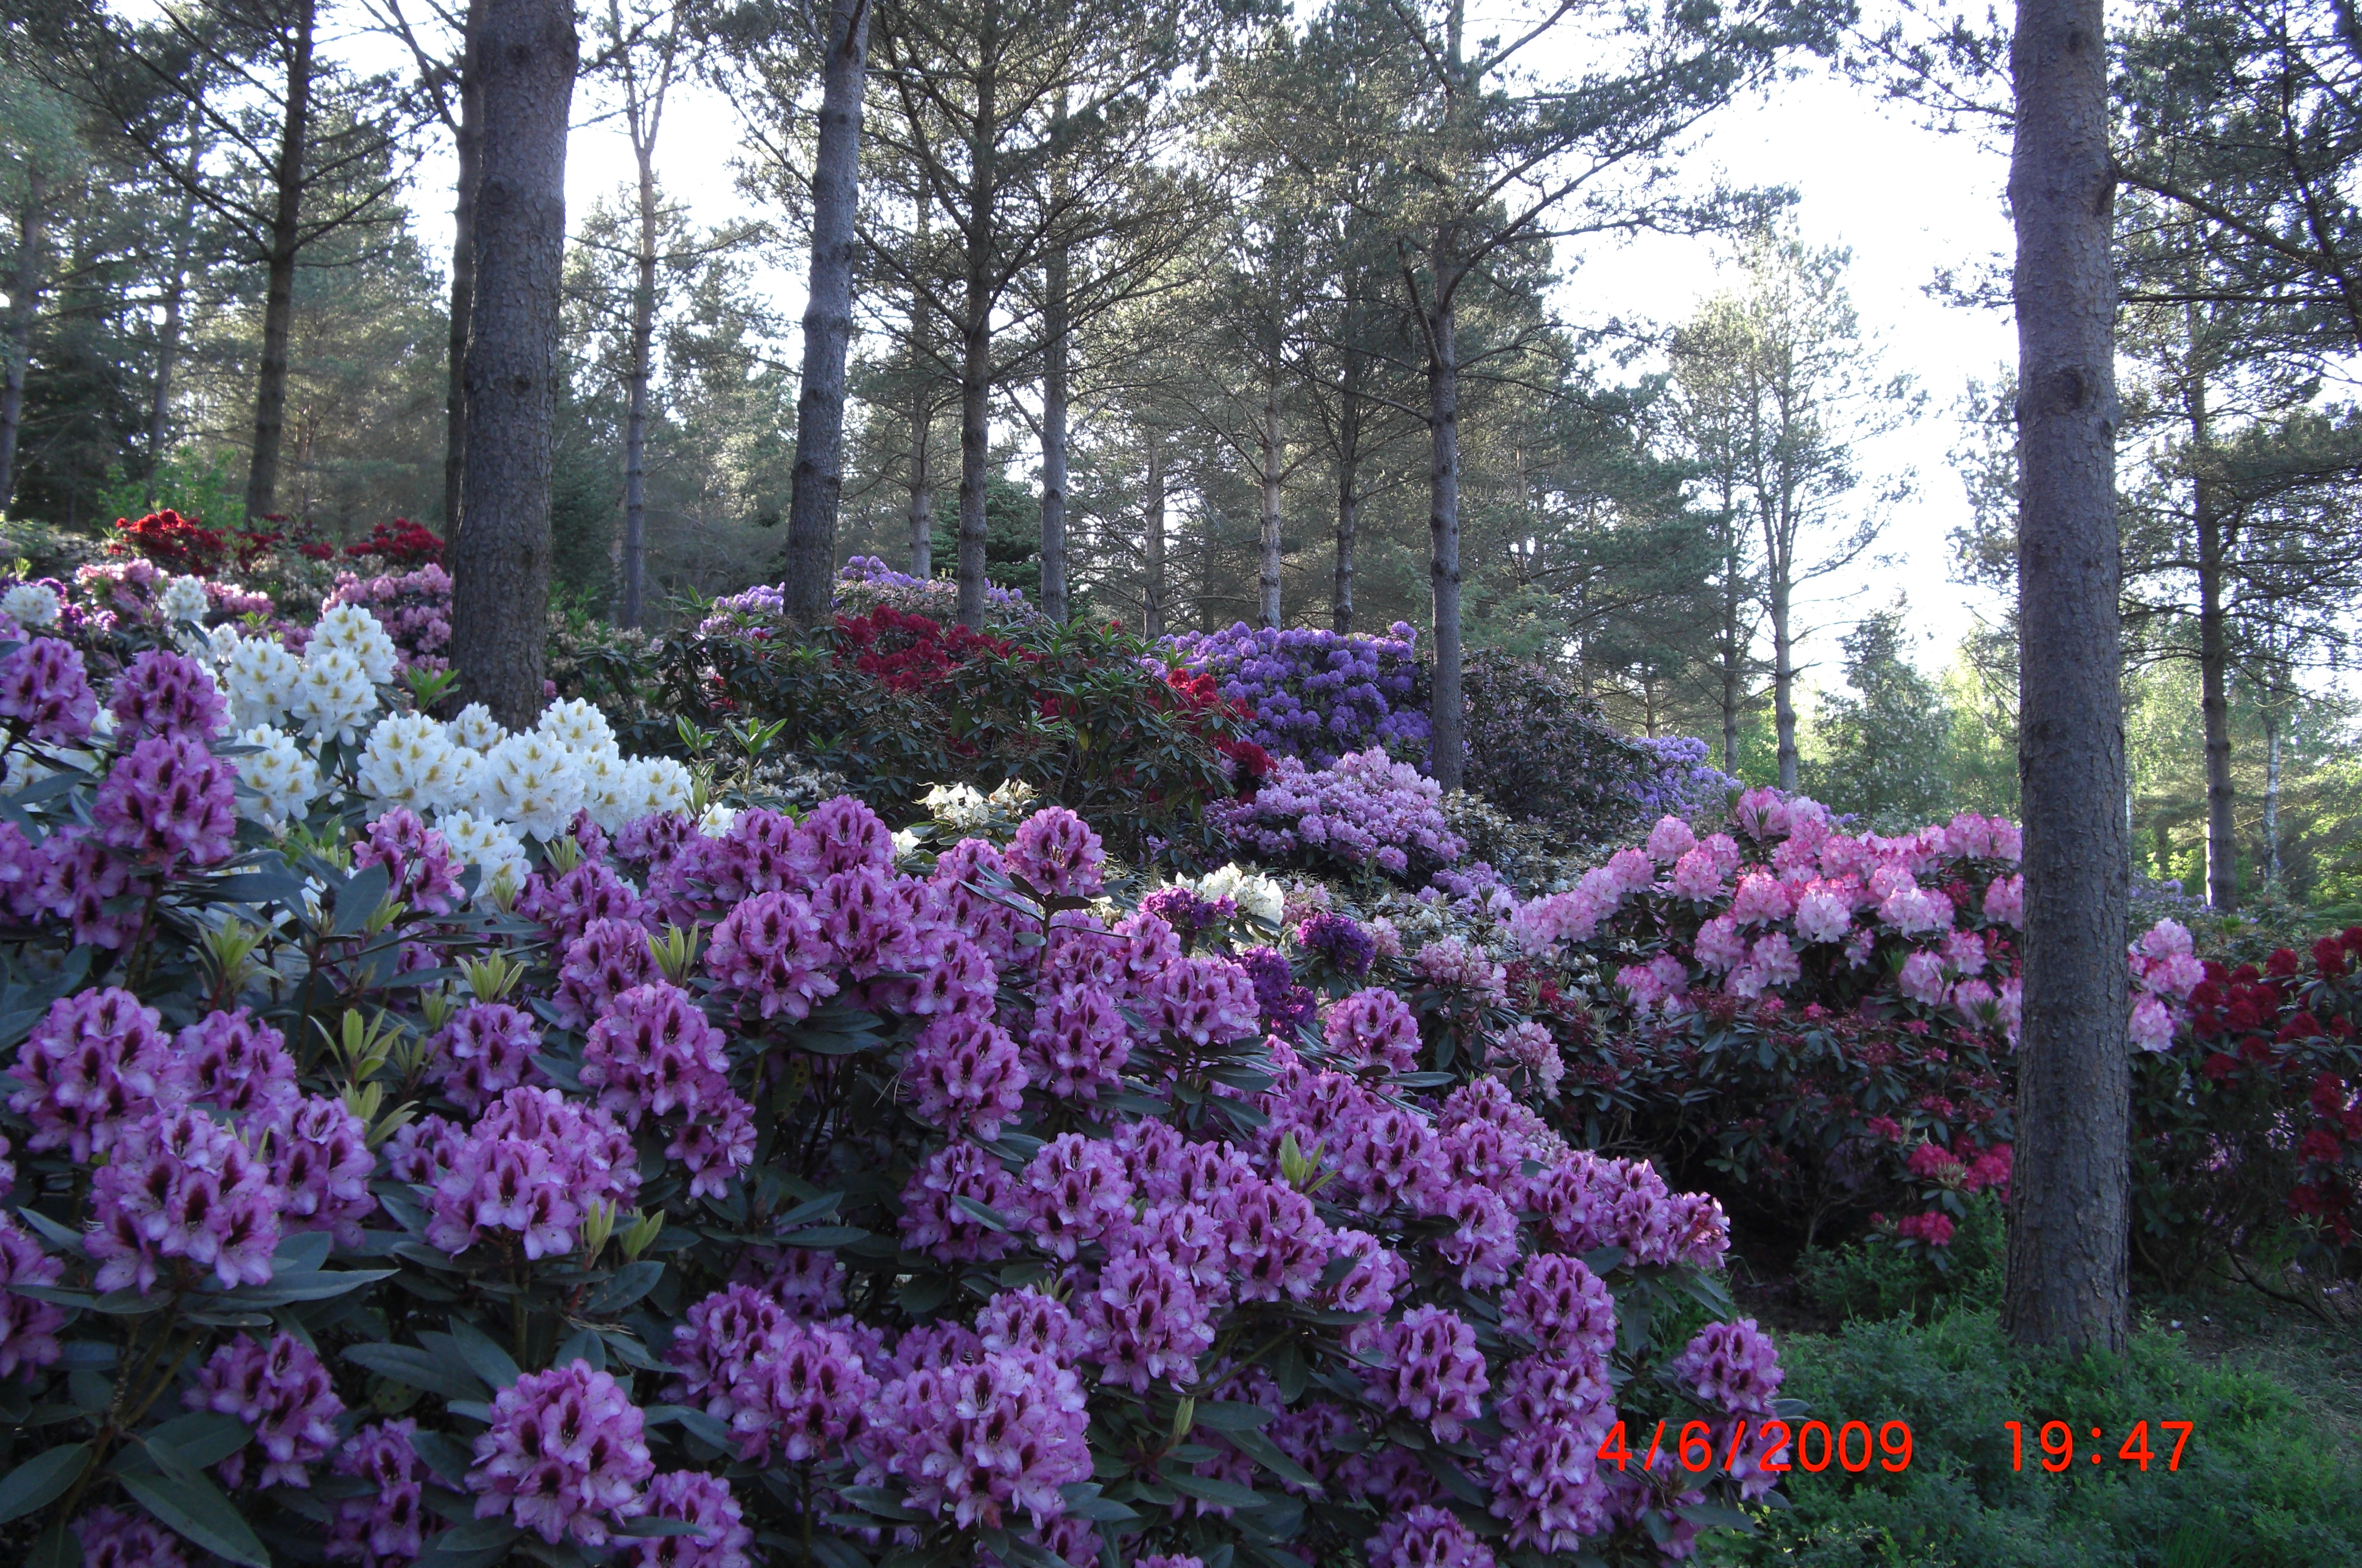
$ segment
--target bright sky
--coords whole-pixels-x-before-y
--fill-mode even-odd
[[[1928,397],[1923,419],[1862,450],[1865,494],[1896,473],[1916,472],[1916,494],[1894,513],[1884,546],[1886,564],[1865,563],[1827,584],[1825,601],[1807,613],[1827,628],[1807,646],[1819,684],[1838,684],[1836,637],[1860,615],[1904,591],[1926,638],[1918,654],[1923,668],[1940,668],[1963,633],[1996,606],[1951,580],[1948,534],[1968,515],[1962,487],[1945,459],[1959,433],[1954,407],[1970,376],[1990,377],[2014,360],[2014,332],[2006,313],[1967,310],[1931,299],[1926,291],[1940,269],[1969,270],[2009,249],[2010,234],[2002,198],[2006,158],[1966,135],[1940,135],[1861,87],[1817,72],[1782,84],[1766,101],[1738,105],[1712,122],[1696,152],[1699,164],[1742,184],[1784,184],[1798,193],[1795,220],[1807,243],[1851,248],[1850,288],[1863,323],[1883,344],[1886,369],[1910,374]],[[1679,321],[1717,286],[1724,251],[1700,240],[1648,237],[1585,256],[1560,293],[1560,309],[1570,321]],[[702,226],[747,216],[730,164],[745,139],[732,107],[722,95],[694,83],[675,90],[658,148],[659,180]],[[635,177],[629,144],[591,84],[579,91],[567,173],[570,214],[613,196]],[[419,229],[431,246],[448,251],[448,149],[437,146],[418,173]],[[800,315],[802,257],[788,252],[767,271],[783,316]]]

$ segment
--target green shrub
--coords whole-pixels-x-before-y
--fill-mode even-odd
[[[1836,1337],[1789,1336],[1781,1344],[1789,1394],[1827,1422],[1904,1420],[1913,1430],[1913,1461],[1904,1473],[1791,1472],[1785,1481],[1793,1509],[1762,1511],[1755,1538],[1718,1540],[1707,1561],[1726,1565],[1898,1563],[1944,1568],[2328,1568],[2362,1562],[2362,1474],[2331,1434],[2307,1419],[2286,1386],[2257,1372],[2202,1364],[2177,1334],[2144,1331],[2124,1355],[2065,1358],[2019,1351],[2006,1342],[1992,1311],[1956,1310],[1923,1327],[1902,1319],[1849,1324]],[[2069,1422],[2080,1444],[2064,1474],[2041,1469],[2040,1429],[2052,1419]],[[2115,1456],[2127,1430],[2147,1419],[2154,1458],[2146,1473]],[[2158,1430],[2160,1420],[2190,1420],[2194,1429],[2177,1471],[2165,1468],[2174,1435]],[[2012,1466],[2011,1420],[2025,1431],[2024,1469]],[[2087,1463],[2092,1426],[2108,1434],[2102,1463]]]
[[[1836,1319],[1881,1320],[1902,1316],[1924,1322],[1956,1307],[1998,1307],[2005,1260],[2005,1220],[2000,1198],[1990,1190],[1968,1198],[1951,1242],[1946,1248],[1899,1248],[1881,1235],[1835,1249],[1807,1248],[1795,1268],[1807,1299]]]

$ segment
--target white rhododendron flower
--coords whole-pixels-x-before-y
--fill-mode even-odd
[[[308,736],[352,742],[378,709],[378,690],[359,657],[347,648],[314,640],[293,679],[286,708]]]
[[[447,728],[456,742],[479,752],[487,752],[508,737],[509,732],[493,718],[486,705],[480,701],[465,706]]]
[[[1012,814],[1027,810],[1037,796],[1037,792],[1031,785],[1010,778],[993,791],[988,798],[992,805]]]
[[[381,720],[370,733],[358,769],[359,780],[367,793],[381,801],[408,806],[420,812],[464,804],[472,798],[472,772],[478,761],[476,754],[451,742],[440,723],[424,714],[402,712]]]
[[[986,797],[970,785],[962,783],[950,786],[935,786],[920,801],[935,820],[951,828],[965,830],[983,826],[988,819],[990,807]]]
[[[581,803],[600,827],[611,833],[646,814],[646,775],[636,764],[624,760],[617,750],[609,746],[575,751],[574,759],[582,784]]]
[[[239,800],[238,811],[250,820],[274,829],[303,815],[325,787],[315,760],[286,732],[267,724],[249,728],[237,734],[237,744],[258,749],[232,759],[241,782],[254,791],[255,798]]]
[[[324,646],[350,653],[371,683],[382,683],[393,680],[399,663],[399,653],[392,640],[371,612],[357,604],[337,604],[324,611],[316,625],[305,657]]]
[[[615,750],[616,743],[613,729],[603,713],[594,705],[581,698],[550,704],[540,715],[535,731],[566,748],[580,754]]]
[[[536,731],[509,736],[487,752],[476,773],[475,811],[511,823],[535,838],[546,840],[565,832],[583,802],[584,780],[575,754]]]
[[[230,698],[232,722],[242,728],[275,723],[288,712],[303,664],[275,640],[245,637],[234,632],[226,639],[216,638],[214,643]]]
[[[708,806],[698,821],[700,832],[710,837],[718,837],[727,834],[734,825],[739,814],[738,809],[716,802]]]
[[[633,765],[642,770],[646,814],[687,811],[693,802],[696,782],[687,767],[673,758],[657,756],[639,759]]]
[[[900,830],[891,834],[891,841],[895,856],[899,860],[908,857],[918,848],[921,841],[915,832],[909,830]]]
[[[469,811],[451,811],[436,817],[435,825],[448,845],[455,857],[464,866],[476,866],[481,872],[477,895],[479,901],[499,897],[503,882],[509,894],[520,889],[530,870],[520,837],[506,823]]]
[[[171,578],[159,598],[159,611],[167,624],[189,623],[202,624],[210,610],[211,602],[203,580],[184,575]]]
[[[1278,882],[1268,877],[1245,870],[1234,862],[1193,881],[1185,878],[1179,883],[1209,900],[1231,898],[1242,914],[1278,924],[1285,911],[1285,890]]]
[[[39,631],[54,626],[61,617],[61,606],[56,591],[46,586],[37,583],[20,583],[0,596],[0,611],[27,631]]]

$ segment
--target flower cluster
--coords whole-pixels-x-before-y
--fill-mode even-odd
[[[183,1399],[189,1408],[233,1416],[251,1430],[266,1461],[256,1484],[308,1486],[308,1465],[327,1454],[337,1442],[337,1420],[344,1409],[318,1357],[306,1343],[282,1332],[263,1346],[242,1334],[216,1351],[198,1371]],[[243,1482],[247,1457],[242,1450],[223,1462],[220,1472],[231,1485]]]
[[[474,1463],[467,1474],[467,1486],[479,1495],[475,1514],[480,1518],[504,1517],[552,1544],[569,1539],[590,1548],[605,1545],[616,1527],[648,1511],[644,1487],[656,1472],[644,1436],[644,1415],[613,1376],[577,1361],[567,1366],[523,1375],[494,1397],[488,1429],[473,1441]]]
[[[1313,769],[1294,756],[1282,759],[1253,799],[1216,804],[1208,812],[1209,823],[1268,862],[1339,866],[1352,871],[1367,867],[1398,878],[1458,860],[1467,848],[1444,820],[1440,787],[1409,765],[1396,762],[1374,747]]]
[[[1322,769],[1352,753],[1374,747],[1422,756],[1429,735],[1429,719],[1412,700],[1417,682],[1413,629],[1396,622],[1383,637],[1305,628],[1252,628],[1241,622],[1224,631],[1172,637],[1160,649],[1179,669],[1214,677],[1222,698],[1247,705],[1253,713],[1250,738],[1275,757],[1295,758]]]
[[[389,536],[383,525],[367,540],[348,548],[348,554],[381,556],[398,569],[364,579],[351,572],[339,572],[326,605],[355,605],[369,610],[383,626],[400,654],[400,669],[438,670],[447,668],[447,649],[450,636],[452,579],[440,564],[442,542],[422,527],[397,520],[397,529]]]

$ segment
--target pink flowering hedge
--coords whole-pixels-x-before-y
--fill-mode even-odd
[[[10,800],[0,838],[0,1541],[35,1563],[480,1565],[509,1559],[734,1568],[757,1561],[864,1564],[1489,1564],[1675,1558],[1774,1480],[1740,1459],[1738,1475],[1598,1458],[1607,1435],[1696,1423],[1720,1455],[1742,1421],[1792,1412],[1769,1341],[1731,1313],[1716,1277],[1727,1231],[1713,1199],[1671,1190],[1651,1166],[1573,1149],[1498,1080],[1423,1038],[1409,999],[1369,981],[1366,934],[1309,922],[1296,961],[1102,898],[1099,837],[1065,809],[1033,815],[1004,847],[976,839],[900,862],[884,823],[847,798],[798,819],[748,809],[719,837],[676,815],[555,838],[513,900],[483,899],[440,834],[401,808],[365,823],[326,803],[283,838],[239,820],[215,706],[143,703],[90,754],[94,694],[71,648],[0,646],[0,721],[10,750],[56,770]],[[1435,984],[1485,968],[1465,953],[1431,955]]]

